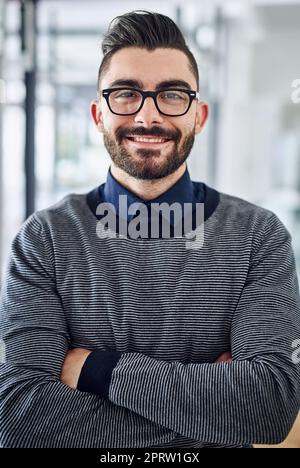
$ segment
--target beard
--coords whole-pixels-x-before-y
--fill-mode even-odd
[[[176,172],[179,168],[187,159],[193,146],[195,138],[194,130],[182,139],[182,135],[179,130],[169,133],[159,127],[153,127],[149,130],[141,127],[133,130],[122,128],[116,130],[115,136],[103,129],[104,144],[114,163],[117,167],[136,179],[145,180],[155,180],[164,178]],[[138,148],[130,150],[124,143],[124,138],[133,134],[141,136],[153,136],[172,139],[171,149],[167,150]]]

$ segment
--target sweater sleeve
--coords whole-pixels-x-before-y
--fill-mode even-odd
[[[86,447],[90,448],[105,447],[136,447],[138,438],[134,424],[143,429],[143,438],[151,444],[163,439],[174,437],[171,431],[152,423],[124,408],[120,408],[98,396],[73,390],[60,382],[61,369],[71,341],[61,299],[56,289],[55,278],[55,261],[52,244],[49,240],[50,232],[46,234],[45,229],[37,216],[33,215],[24,224],[13,242],[6,278],[1,292],[0,313],[0,446],[7,448],[75,448]]]
[[[199,364],[161,361],[138,353],[124,354],[113,371],[109,391],[110,400],[182,435],[211,444],[277,444],[286,438],[296,418],[300,399],[300,379],[299,364],[293,361],[294,343],[300,336],[300,311],[299,288],[290,234],[276,215],[272,213],[261,241],[253,246],[253,253],[247,279],[232,321],[231,339],[233,364]]]

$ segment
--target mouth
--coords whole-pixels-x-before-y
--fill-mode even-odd
[[[159,137],[139,136],[129,136],[124,138],[124,140],[128,143],[133,146],[136,146],[148,148],[150,147],[159,148],[164,146],[173,141],[172,139]]]

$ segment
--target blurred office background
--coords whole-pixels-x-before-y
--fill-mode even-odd
[[[36,1],[0,0],[0,268],[2,274],[11,242],[22,222],[35,210],[49,206],[71,192],[85,192],[105,181],[110,162],[102,141],[92,122],[89,112],[89,105],[96,95],[97,72],[101,59],[101,39],[112,17],[136,9],[147,9],[170,15],[182,29],[199,65],[202,98],[209,102],[211,112],[208,126],[197,139],[189,160],[189,168],[193,180],[201,180],[221,191],[241,197],[272,210],[281,218],[292,234],[298,272],[300,267],[300,103],[292,99],[293,85],[300,87],[300,0],[184,0],[151,0],[147,1],[119,0],[42,0]]]

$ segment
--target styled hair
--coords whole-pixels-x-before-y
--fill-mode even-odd
[[[98,73],[98,85],[97,89],[99,90],[101,77],[103,73],[107,71],[112,57],[116,52],[123,48],[132,47],[140,47],[152,51],[157,48],[169,48],[181,50],[187,57],[190,63],[190,68],[196,79],[197,85],[197,91],[199,91],[199,76],[197,63],[194,56],[186,44],[184,37],[180,30],[173,20],[166,16],[161,14],[144,10],[137,10],[115,17],[110,23],[108,30],[103,40],[102,45],[103,58]]]

